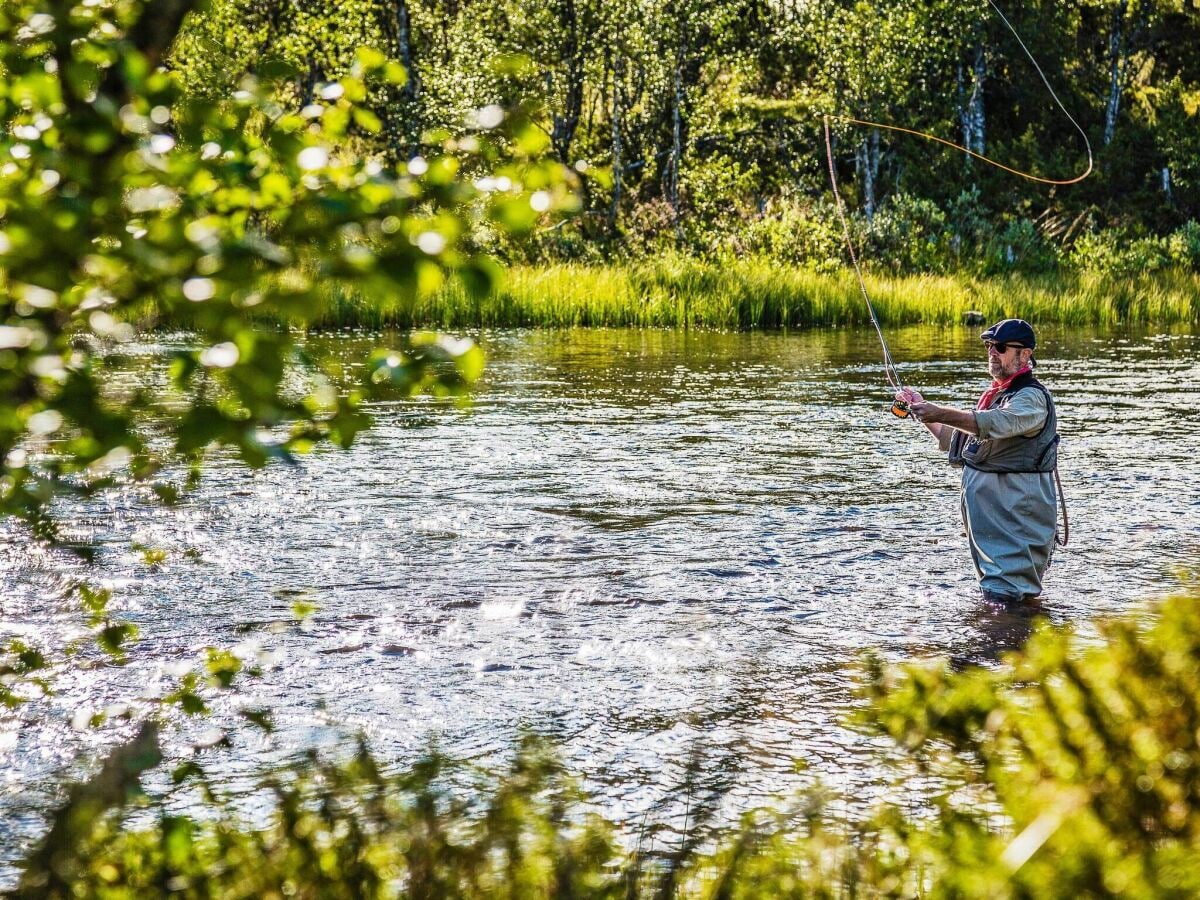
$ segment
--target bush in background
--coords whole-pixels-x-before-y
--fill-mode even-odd
[[[952,263],[952,243],[946,215],[933,201],[904,194],[897,194],[890,198],[875,215],[867,227],[864,254],[878,266],[885,266],[897,273],[939,273],[948,270]]]
[[[746,224],[739,242],[747,254],[821,272],[835,272],[847,264],[843,232],[832,200],[815,202],[792,198],[772,201],[768,203],[762,215]]]

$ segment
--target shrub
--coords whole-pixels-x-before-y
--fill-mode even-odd
[[[1190,220],[1166,238],[1166,252],[1169,259],[1173,264],[1200,271],[1200,222]]]
[[[652,199],[633,204],[620,222],[624,247],[635,256],[652,256],[675,251],[676,238],[674,228],[674,213],[668,202],[662,199]]]
[[[973,185],[970,189],[963,191],[947,205],[946,214],[948,225],[951,230],[950,245],[956,265],[972,265],[980,254],[985,254],[991,242],[995,239],[997,230],[989,212],[982,200],[982,194],[979,188]]]
[[[760,179],[760,173],[755,162],[744,163],[725,155],[715,155],[681,169],[681,191],[686,201],[691,218],[697,217],[715,227],[719,228],[746,217]]]
[[[1052,271],[1059,265],[1059,256],[1055,247],[1045,237],[1034,222],[1023,217],[1009,222],[988,244],[983,261],[985,274],[998,274],[1006,272],[1019,271],[1031,273],[1043,273]]]
[[[766,257],[781,263],[799,266],[820,272],[834,272],[845,266],[847,261],[842,228],[832,201],[800,202],[793,200],[778,200],[767,205],[762,216],[746,225],[742,238],[746,251],[750,254]]]
[[[872,260],[898,273],[917,273],[942,272],[949,268],[952,254],[952,236],[948,228],[946,215],[932,200],[897,193],[880,209],[866,230],[867,250]]]
[[[1119,232],[1112,231],[1083,234],[1074,244],[1069,255],[1069,263],[1077,269],[1124,277],[1160,270],[1172,264],[1169,240],[1165,238],[1145,237],[1128,240]]]

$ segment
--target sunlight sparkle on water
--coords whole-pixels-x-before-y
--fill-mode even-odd
[[[416,242],[419,249],[424,253],[428,255],[436,255],[441,253],[445,248],[447,243],[445,237],[437,231],[425,231],[419,235]]]
[[[202,351],[199,358],[202,365],[214,368],[229,368],[236,364],[240,355],[237,345],[232,342],[223,342],[212,346]]]
[[[942,654],[986,664],[1027,635],[1029,623],[999,616],[978,604],[957,510],[957,479],[917,427],[890,419],[874,333],[842,329],[782,335],[641,331],[500,331],[477,335],[489,364],[470,410],[421,398],[371,405],[376,424],[348,452],[324,451],[252,472],[221,456],[179,507],[165,509],[122,486],[85,501],[80,530],[100,542],[99,574],[117,584],[116,601],[144,635],[128,667],[89,667],[46,703],[56,728],[20,734],[0,783],[0,805],[41,791],[83,742],[104,739],[69,728],[77,710],[98,710],[166,689],[166,668],[206,646],[244,646],[267,670],[244,699],[275,710],[278,733],[266,743],[227,709],[211,724],[232,734],[235,748],[210,773],[231,780],[310,743],[346,748],[360,731],[391,766],[409,763],[436,737],[445,751],[484,763],[505,757],[521,727],[556,735],[568,765],[615,815],[637,816],[661,807],[694,755],[704,760],[702,787],[729,792],[729,815],[818,778],[865,806],[887,789],[888,773],[871,765],[868,740],[844,723],[866,649],[893,660]],[[1049,331],[1039,336],[1041,376],[1055,392],[1064,439],[1064,482],[1073,524],[1072,545],[1057,555],[1047,577],[1046,611],[1053,622],[1079,627],[1169,590],[1172,569],[1200,551],[1200,470],[1191,443],[1200,421],[1200,337]],[[891,341],[905,379],[939,402],[970,403],[986,383],[976,333],[953,329],[905,329]],[[75,564],[28,552],[10,532],[2,623],[9,634],[65,635],[78,621],[63,604],[62,585],[80,574]],[[201,349],[165,337],[152,347],[128,346],[128,384],[164,384],[168,353]],[[376,339],[319,338],[311,346],[356,361],[378,345]],[[154,569],[127,548],[132,541],[167,553]],[[908,784],[915,801],[939,790],[935,780]],[[299,601],[317,609],[301,623],[292,610]]]
[[[316,146],[310,146],[300,151],[297,156],[297,164],[302,170],[309,171],[317,170],[325,167],[328,162],[328,152],[324,147]]]

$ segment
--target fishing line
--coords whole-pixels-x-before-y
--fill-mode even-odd
[[[1030,181],[1051,185],[1071,185],[1082,181],[1092,173],[1094,163],[1091,145],[1085,132],[1061,101],[1039,64],[1015,28],[993,0],[987,0],[988,4],[1012,34],[1033,66],[1054,102],[1082,137],[1087,155],[1087,167],[1083,173],[1068,179],[1053,179],[1016,169],[962,145],[926,132],[897,125],[870,121],[844,115],[828,114],[823,116],[824,135],[831,185],[838,214],[842,224],[848,252],[872,323],[878,335],[882,350],[885,376],[894,391],[902,391],[903,384],[890,353],[866,287],[836,179],[830,128],[830,119],[853,125],[876,128],[916,136],[950,147],[986,164]],[[891,410],[896,417],[905,418],[909,415],[908,403],[897,399]]]
[[[860,289],[882,349],[885,376],[893,390],[899,392],[904,387],[889,350],[880,324],[867,290],[857,255],[854,249],[851,233],[837,182],[833,160],[832,146],[829,122],[829,116],[824,116],[824,132],[830,178],[839,217],[843,227],[847,247]],[[906,417],[908,413],[907,403],[897,400],[893,407],[893,413],[900,417]]]
[[[834,114],[827,117],[851,124],[878,128],[925,138],[963,152],[982,162],[1027,180],[1043,184],[1064,186],[1081,182],[1092,173],[1094,164],[1092,148],[1086,133],[1061,101],[1041,67],[1015,28],[993,0],[987,0],[988,4],[1011,33],[1033,66],[1053,101],[1082,138],[1087,156],[1087,166],[1084,172],[1069,179],[1056,179],[1040,176],[1011,167],[959,144],[925,132],[896,125],[869,121]]]

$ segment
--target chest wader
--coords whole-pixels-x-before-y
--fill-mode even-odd
[[[1030,371],[1018,376],[992,400],[989,410],[1004,406],[1022,389],[1036,389],[1044,395],[1047,406],[1047,417],[1038,433],[1031,437],[1020,435],[1009,438],[982,440],[977,436],[958,431],[953,434],[949,450],[949,462],[953,467],[966,467],[987,473],[1053,473],[1063,526],[1061,538],[1056,527],[1055,544],[1065,547],[1069,539],[1069,522],[1057,466],[1060,436],[1057,432],[1057,419],[1053,397]]]

